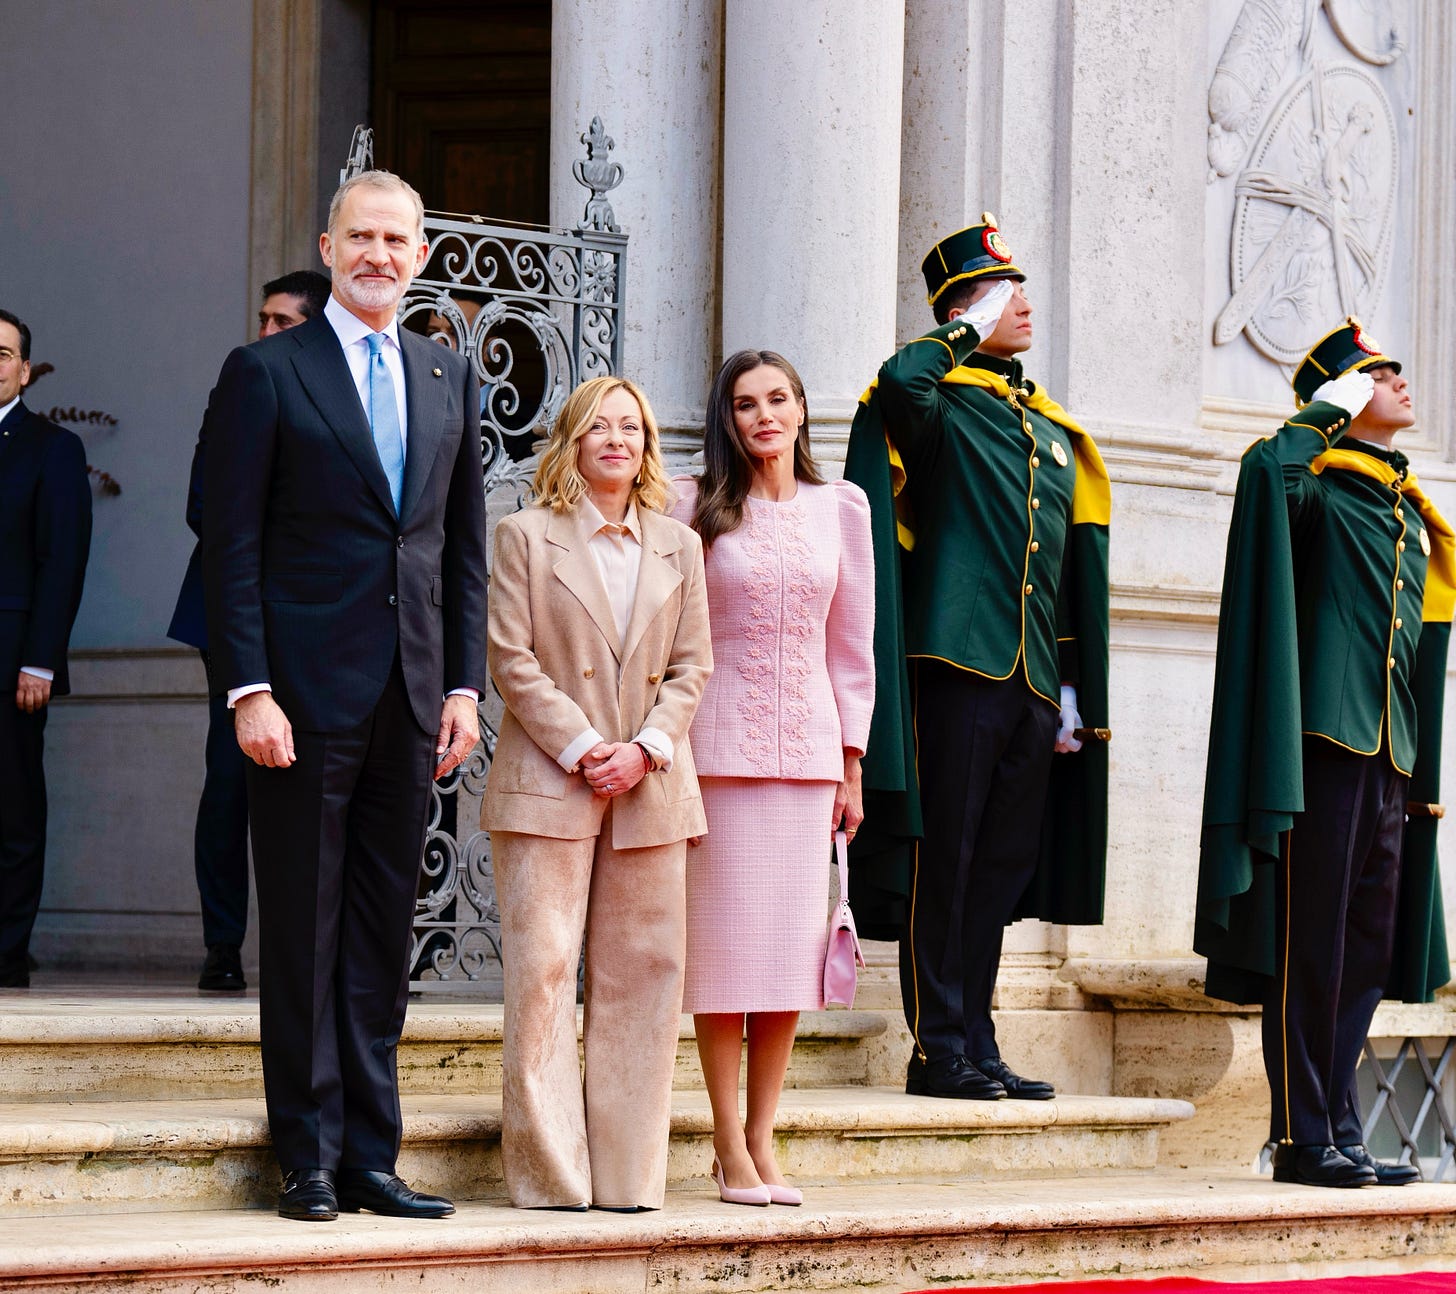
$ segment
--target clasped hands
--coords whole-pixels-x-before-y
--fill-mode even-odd
[[[234,711],[235,731],[239,746],[248,757],[261,766],[282,769],[290,767],[296,760],[291,722],[269,691],[249,693],[237,701]],[[479,723],[477,705],[473,696],[456,693],[444,699],[435,750],[437,761],[433,776],[438,780],[453,772],[479,742]]]
[[[582,774],[597,798],[608,799],[630,790],[642,780],[651,769],[642,747],[632,742],[602,742],[595,746],[582,757],[581,764]]]

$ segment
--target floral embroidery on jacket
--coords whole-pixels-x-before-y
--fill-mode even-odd
[[[812,715],[805,688],[812,669],[805,645],[815,632],[810,617],[820,591],[813,567],[813,548],[802,500],[757,508],[748,502],[741,531],[749,569],[743,585],[748,607],[738,625],[746,645],[737,667],[747,687],[738,705],[745,724],[739,749],[761,777],[793,777],[806,771],[815,749],[807,731]]]

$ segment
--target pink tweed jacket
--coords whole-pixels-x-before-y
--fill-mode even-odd
[[[699,773],[706,776],[840,781],[845,748],[864,753],[874,700],[874,576],[868,501],[854,484],[838,481],[821,485],[800,484],[795,499],[780,503],[749,498],[741,527],[717,539],[705,555],[709,616],[715,666],[692,725],[691,738]],[[670,514],[689,523],[696,498],[696,481],[686,477],[674,479],[678,495]]]

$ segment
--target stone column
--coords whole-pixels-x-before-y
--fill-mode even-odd
[[[712,374],[717,280],[716,236],[719,177],[719,115],[721,0],[683,0],[668,6],[657,0],[618,0],[607,22],[592,0],[552,0],[551,224],[571,229],[581,219],[587,193],[572,177],[572,163],[585,153],[579,137],[598,114],[616,145],[611,157],[625,168],[622,184],[609,194],[619,224],[628,234],[624,352],[624,373],[640,383],[653,403],[670,456],[679,458],[700,444],[704,398]]]
[[[736,0],[727,8],[724,43],[722,277],[722,353],[749,346],[779,350],[796,365],[806,385],[816,454],[837,472],[857,399],[894,347],[901,99],[904,18],[901,6],[881,0],[801,0],[789,6],[773,0]]]

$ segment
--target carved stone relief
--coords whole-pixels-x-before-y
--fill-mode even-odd
[[[1215,322],[1213,341],[1222,346],[1242,334],[1263,354],[1281,364],[1295,364],[1334,318],[1374,312],[1387,272],[1395,218],[1399,141],[1395,116],[1386,93],[1373,74],[1351,63],[1315,59],[1311,53],[1314,26],[1323,15],[1344,47],[1368,64],[1383,66],[1400,57],[1405,46],[1390,17],[1387,0],[1267,0],[1246,0],[1210,84],[1209,181],[1242,167],[1236,182],[1230,244],[1230,297]]]

